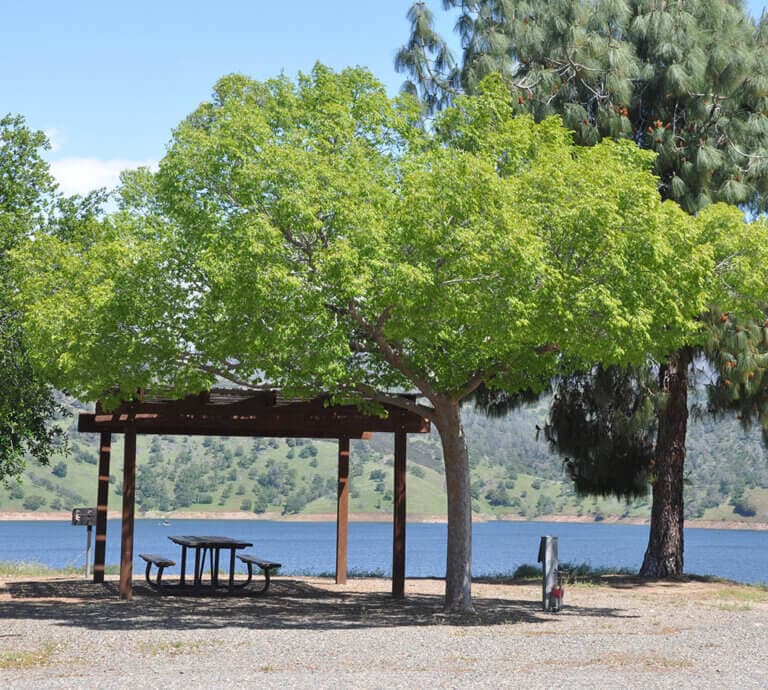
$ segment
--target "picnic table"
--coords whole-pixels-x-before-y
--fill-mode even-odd
[[[235,584],[235,557],[238,550],[252,546],[251,542],[220,536],[211,536],[178,535],[167,537],[182,548],[179,583],[175,586],[182,588],[186,587],[187,569],[187,549],[195,549],[192,589],[197,591],[202,588],[207,559],[210,572],[210,587],[214,589],[219,586],[219,575],[221,550],[229,550],[229,574],[227,586],[230,592],[236,588],[246,588],[252,581],[255,567],[259,568],[264,577],[264,582],[260,590],[253,592],[259,594],[266,593],[269,587],[272,571],[280,568],[282,564],[250,553],[240,554],[236,557],[247,566],[247,580]],[[162,579],[165,568],[176,565],[175,561],[162,555],[146,553],[138,554],[147,563],[145,577],[148,584],[159,591],[167,587]],[[151,572],[154,566],[157,570],[153,582]]]
[[[195,554],[194,561],[193,586],[197,588],[201,587],[207,558],[208,558],[211,577],[211,586],[216,587],[219,583],[219,577],[220,555],[222,550],[229,550],[229,571],[228,586],[231,590],[235,585],[234,577],[235,571],[235,551],[253,546],[251,542],[220,536],[199,536],[186,535],[182,536],[168,536],[171,541],[181,546],[180,585],[185,586],[187,570],[186,565],[188,549],[194,549]]]

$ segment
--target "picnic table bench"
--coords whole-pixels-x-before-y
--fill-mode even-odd
[[[169,559],[163,556],[155,554],[138,554],[148,564],[146,565],[145,578],[150,585],[159,589],[162,587],[162,576],[165,568],[176,565],[175,561]],[[155,582],[153,583],[150,576],[152,565],[157,566],[157,573]]]
[[[248,571],[247,581],[238,586],[244,587],[252,581],[253,573],[253,567],[258,566],[264,574],[265,581],[262,588],[255,593],[263,594],[268,590],[270,583],[271,571],[281,567],[281,563],[272,562],[253,554],[244,553],[236,555],[238,559],[247,565]]]

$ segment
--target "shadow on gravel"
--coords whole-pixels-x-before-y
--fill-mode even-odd
[[[331,591],[303,581],[282,579],[274,582],[267,596],[161,596],[146,586],[134,584],[134,600],[120,601],[116,581],[98,585],[82,581],[65,580],[7,583],[6,588],[12,599],[0,602],[0,615],[4,619],[38,619],[85,630],[131,630],[158,629],[189,630],[240,627],[248,629],[311,629],[324,630],[446,625],[453,626],[485,626],[551,622],[559,617],[586,616],[609,618],[628,618],[626,612],[613,608],[568,607],[556,615],[542,613],[539,603],[528,600],[493,598],[475,598],[476,613],[472,615],[445,614],[442,610],[443,595],[409,594],[405,599],[394,599],[387,593],[367,593]]]

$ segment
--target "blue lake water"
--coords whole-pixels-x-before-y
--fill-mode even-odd
[[[473,531],[473,572],[475,576],[512,573],[520,564],[536,564],[540,537],[546,535],[558,536],[560,562],[587,563],[594,567],[620,567],[639,570],[648,540],[648,526],[593,523],[585,524],[495,521],[475,524]],[[335,522],[283,522],[240,520],[172,520],[168,526],[156,520],[137,520],[134,539],[135,553],[150,552],[166,555],[178,561],[179,547],[169,541],[167,535],[196,534],[223,535],[254,542],[253,552],[283,564],[282,574],[331,574],[335,566]],[[685,572],[693,574],[718,576],[746,583],[768,583],[768,531],[732,530],[709,530],[690,528],[685,531]],[[0,521],[0,561],[38,562],[54,567],[74,566],[83,567],[85,562],[86,528],[73,526],[67,521]],[[392,525],[385,523],[353,523],[349,527],[348,565],[351,573],[377,571],[390,576],[392,557]],[[407,529],[406,575],[410,577],[444,577],[447,529],[445,524],[411,523]],[[120,559],[120,521],[109,521],[107,538],[107,564],[118,564]],[[136,555],[135,572],[140,573],[144,563]]]

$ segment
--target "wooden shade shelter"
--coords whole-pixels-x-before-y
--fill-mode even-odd
[[[132,598],[132,577],[136,474],[136,438],[137,434],[321,438],[338,440],[337,540],[336,557],[336,583],[346,583],[349,489],[349,457],[350,439],[368,438],[373,431],[394,433],[393,551],[392,596],[401,597],[404,593],[405,566],[406,486],[406,442],[408,433],[427,433],[431,427],[427,419],[395,405],[384,405],[387,417],[364,414],[355,406],[330,406],[327,398],[296,400],[283,398],[278,391],[257,391],[238,389],[215,389],[178,400],[159,397],[124,403],[108,413],[97,403],[95,413],[80,413],[78,421],[78,431],[100,433],[94,582],[104,582],[109,476],[112,434],[121,433],[125,435],[124,449],[120,579],[120,597],[126,599]]]

